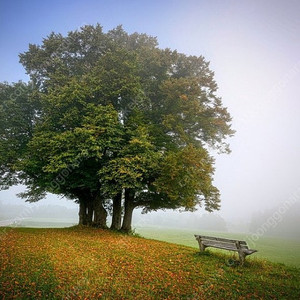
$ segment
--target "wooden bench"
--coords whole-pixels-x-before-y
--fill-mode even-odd
[[[206,247],[211,247],[228,250],[238,252],[240,261],[240,264],[243,265],[245,260],[245,257],[254,253],[258,251],[257,250],[251,249],[249,249],[247,244],[246,241],[242,241],[223,238],[211,237],[209,236],[195,235],[195,237],[199,244],[200,252],[204,252]]]

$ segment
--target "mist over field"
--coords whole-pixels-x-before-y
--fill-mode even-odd
[[[281,205],[267,210],[254,212],[249,219],[230,218],[222,217],[222,214],[217,212],[212,213],[204,212],[200,209],[195,212],[191,212],[167,210],[148,213],[144,214],[141,209],[136,209],[133,218],[133,229],[139,228],[150,227],[154,230],[163,228],[172,229],[192,229],[195,233],[208,232],[223,232],[242,233],[246,236],[248,234],[256,234],[260,236],[287,238],[300,240],[300,227],[294,225],[298,224],[300,216],[300,205],[297,203],[290,207]],[[57,200],[54,196],[49,196],[48,201],[43,200],[39,203],[23,203],[23,200],[9,201],[0,200],[0,225],[4,226],[9,225],[20,227],[68,227],[78,224],[78,205],[62,199]],[[111,223],[111,217],[109,217],[107,222]]]

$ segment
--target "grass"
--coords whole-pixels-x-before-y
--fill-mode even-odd
[[[147,238],[155,239],[198,248],[198,243],[194,238],[194,234],[199,234],[243,240],[247,241],[250,248],[256,249],[259,251],[252,255],[250,259],[256,258],[265,259],[274,262],[283,263],[290,266],[300,267],[300,240],[266,237],[265,236],[261,237],[255,242],[251,240],[251,237],[246,234],[236,233],[205,232],[200,230],[180,229],[168,229],[160,227],[137,227],[136,232]],[[213,249],[211,251],[219,251],[221,250]]]
[[[197,229],[193,230],[189,229],[169,229],[165,227],[153,226],[144,227],[137,227],[136,232],[145,237],[193,247],[198,248],[198,244],[194,238],[194,233],[228,238],[232,238],[242,240],[246,240],[251,248],[260,250],[252,257],[269,260],[273,262],[283,263],[290,266],[300,267],[300,240],[294,239],[275,238],[263,236],[254,242],[251,240],[250,235],[238,233],[211,232],[207,232]],[[77,220],[71,219],[43,218],[29,218],[21,220],[18,224],[18,227],[51,228],[56,228],[69,227],[77,223]],[[215,249],[211,249],[211,251],[220,251]]]
[[[132,236],[124,235],[114,232],[97,229],[73,227],[62,229],[12,228],[2,229],[0,248],[0,298],[5,299],[160,299],[300,299],[300,269],[258,260],[248,260],[244,266],[230,267],[225,264],[225,260],[230,257],[222,253],[216,253],[208,251],[200,255],[196,248]]]

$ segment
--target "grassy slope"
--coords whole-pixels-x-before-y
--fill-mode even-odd
[[[137,227],[136,232],[147,238],[150,238],[193,247],[198,248],[198,245],[196,241],[193,237],[194,233],[233,238],[242,240],[246,239],[251,248],[259,250],[259,252],[252,256],[251,259],[255,258],[266,259],[275,262],[283,263],[290,266],[300,267],[300,240],[284,238],[273,238],[264,236],[260,237],[258,241],[253,242],[246,234],[236,233],[204,232],[203,230],[181,229],[169,229],[164,227],[152,226],[147,227]],[[70,219],[68,220],[64,219],[38,218],[33,219],[29,218],[27,219],[23,219],[18,225],[18,227],[53,228],[69,227],[77,223],[77,220]],[[210,251],[219,251],[214,249]]]
[[[260,237],[255,243],[247,238],[247,234],[232,233],[206,232],[197,230],[183,229],[168,229],[160,227],[145,227],[141,228],[137,228],[136,232],[147,238],[155,239],[184,245],[198,248],[198,244],[193,235],[196,234],[200,234],[212,236],[232,238],[242,240],[246,240],[251,248],[259,250],[258,252],[247,258],[256,259],[254,258],[266,259],[275,262],[283,263],[290,266],[300,267],[300,241],[298,240],[277,238],[265,237]],[[219,250],[210,250],[214,252]]]
[[[300,299],[300,269],[286,267],[282,265],[256,261],[248,261],[244,267],[228,267],[224,262],[227,257],[219,253],[208,253],[200,255],[196,249],[189,247],[136,237],[128,236],[96,229],[81,228],[59,229],[8,229],[0,235],[0,298],[9,299],[14,297],[18,299],[95,299],[99,298],[108,299]]]

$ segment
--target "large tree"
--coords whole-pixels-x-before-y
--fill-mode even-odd
[[[192,210],[203,203],[206,209],[210,211],[219,208],[219,191],[212,185],[214,161],[210,153],[210,149],[217,149],[221,152],[230,152],[225,139],[233,134],[230,127],[231,117],[216,94],[217,87],[208,63],[203,57],[189,56],[166,49],[160,49],[155,38],[142,34],[128,34],[120,26],[106,33],[98,25],[84,27],[65,36],[53,33],[43,40],[42,45],[29,45],[29,50],[20,55],[20,60],[31,79],[29,83],[5,84],[0,85],[0,152],[0,171],[3,189],[18,182],[27,185],[27,191],[21,195],[29,201],[38,201],[49,192],[67,197],[79,203],[79,224],[106,227],[107,212],[112,214],[112,228],[130,232],[133,208],[141,207],[146,211],[168,208],[181,208]],[[122,210],[124,215],[122,224]]]

